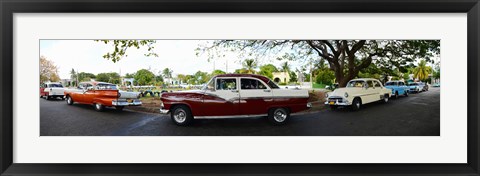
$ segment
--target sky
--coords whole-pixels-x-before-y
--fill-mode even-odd
[[[182,74],[193,74],[198,71],[208,72],[212,72],[215,64],[215,69],[226,71],[226,63],[228,60],[228,68],[227,72],[233,72],[237,69],[242,68],[241,61],[245,58],[241,58],[234,53],[227,54],[226,57],[218,58],[208,61],[206,53],[197,57],[195,49],[201,44],[205,44],[205,41],[197,40],[158,40],[154,45],[154,50],[158,55],[158,57],[147,57],[143,55],[147,52],[147,46],[139,49],[130,48],[126,51],[128,56],[115,63],[102,57],[105,53],[113,51],[113,47],[112,43],[106,44],[92,40],[40,40],[40,56],[45,56],[48,60],[53,61],[59,70],[59,75],[61,79],[70,79],[70,72],[72,68],[79,72],[86,72],[95,74],[107,72],[115,72],[119,73],[123,76],[127,73],[133,73],[141,69],[148,69],[156,74],[166,68],[173,70],[173,75]],[[262,58],[258,59],[258,65],[271,63],[278,67],[284,62],[276,59],[279,56],[271,56],[271,58]],[[291,66],[291,70],[300,69],[301,63],[293,61],[288,61]]]

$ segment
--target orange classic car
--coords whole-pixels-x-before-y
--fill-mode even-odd
[[[108,83],[102,82],[96,82],[84,82],[80,83],[78,87],[73,89],[65,89],[64,94],[68,105],[71,105],[75,103],[84,104],[89,104],[94,105],[95,110],[102,111],[106,107],[115,107],[116,109],[121,111],[126,106],[138,106],[143,103],[139,100],[140,94],[139,92],[129,92],[118,90],[116,85]]]

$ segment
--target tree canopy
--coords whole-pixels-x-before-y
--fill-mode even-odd
[[[146,69],[143,69],[139,70],[135,73],[134,78],[138,85],[147,85],[152,83],[155,76],[152,72]]]
[[[40,84],[48,81],[55,82],[60,81],[60,78],[58,74],[58,68],[54,63],[54,62],[49,60],[44,56],[40,56]]]
[[[153,51],[154,47],[153,44],[157,43],[156,42],[155,40],[94,40],[97,42],[102,42],[105,44],[112,44],[113,48],[112,52],[109,52],[102,56],[106,59],[110,60],[115,63],[120,60],[124,57],[129,57],[126,53],[127,49],[134,47],[139,50],[142,46],[147,46],[148,48],[147,47],[148,52],[144,54],[147,57],[151,56],[158,57],[158,54]]]
[[[290,57],[284,57],[294,60],[305,60],[310,58],[319,59],[325,59],[328,63],[329,69],[335,73],[335,77],[340,86],[344,87],[348,81],[358,76],[359,73],[373,63],[382,68],[388,69],[397,68],[404,72],[404,67],[413,63],[416,59],[421,58],[431,63],[431,57],[440,52],[440,40],[215,40],[208,46],[201,47],[197,50],[202,53],[218,48],[222,48],[236,52],[246,52],[256,58],[262,57],[276,53],[288,52],[284,53]],[[209,54],[208,56],[219,57],[221,56]]]

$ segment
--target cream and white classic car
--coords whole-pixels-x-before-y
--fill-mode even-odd
[[[350,106],[354,110],[360,109],[362,105],[380,100],[386,103],[391,95],[391,89],[385,88],[378,79],[368,78],[360,78],[351,80],[347,83],[346,87],[336,89],[332,92],[328,93],[325,104],[330,106],[332,110],[340,106]]]

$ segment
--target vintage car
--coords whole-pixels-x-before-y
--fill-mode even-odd
[[[428,91],[429,87],[430,86],[426,83],[422,82],[418,83],[421,84],[423,86],[422,91]]]
[[[423,85],[417,82],[411,82],[409,83],[408,84],[410,93],[411,92],[413,92],[418,93],[422,91],[423,91],[424,87]]]
[[[401,95],[408,96],[409,88],[405,83],[406,82],[395,80],[393,80],[386,83],[385,82],[385,87],[392,90],[392,96],[396,98],[398,98],[400,94]]]
[[[203,119],[208,118],[212,119],[219,118],[239,118],[261,116],[266,116],[274,124],[278,125],[285,124],[292,113],[296,113],[312,107],[308,100],[309,95],[307,90],[297,89],[280,89],[273,81],[266,77],[258,75],[248,74],[224,74],[213,77],[201,90],[170,92],[161,94],[161,104],[160,112],[164,114],[170,113],[172,121],[179,126],[187,125],[195,119]]]
[[[65,90],[64,94],[67,100],[67,104],[71,106],[74,102],[81,104],[89,104],[94,105],[95,110],[102,111],[106,107],[115,107],[116,109],[121,111],[126,106],[138,106],[143,103],[139,100],[140,92],[130,92],[122,91],[118,90],[116,85],[108,83],[102,82],[92,82],[84,82],[80,83],[76,89],[69,89]]]
[[[42,84],[40,87],[40,98],[44,97],[46,100],[60,98],[63,100],[64,100],[64,88],[61,83],[55,82],[49,82]]]
[[[362,78],[350,80],[344,88],[338,88],[331,92],[327,94],[325,105],[329,105],[332,110],[338,108],[339,106],[350,107],[354,110],[360,109],[363,104],[379,101],[380,100],[386,103],[389,99],[393,90],[383,87],[382,83],[376,79],[370,78]]]

